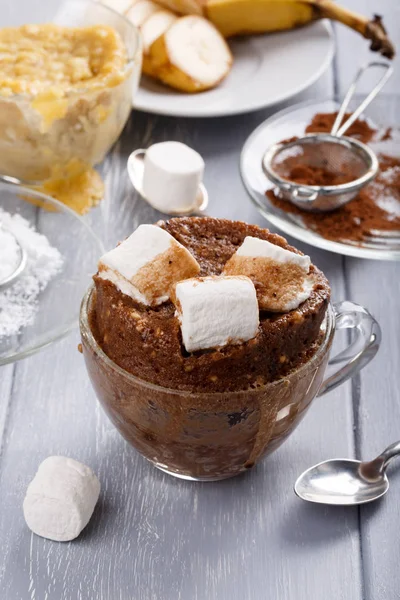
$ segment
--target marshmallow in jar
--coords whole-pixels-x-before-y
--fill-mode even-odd
[[[185,213],[196,208],[196,202],[204,171],[204,162],[200,154],[184,144],[172,141],[168,141],[151,145],[144,154],[143,193],[154,208],[166,213]]]
[[[100,491],[100,482],[91,469],[85,465],[75,460],[61,456],[50,456],[41,463],[35,476],[28,487],[23,506],[25,520],[29,528],[37,535],[56,541],[70,541],[77,537],[89,521],[98,499]]]

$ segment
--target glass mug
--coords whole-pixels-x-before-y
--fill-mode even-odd
[[[239,474],[254,466],[264,457],[278,448],[297,426],[314,398],[331,390],[351,377],[365,366],[375,355],[379,347],[381,337],[380,326],[365,308],[348,301],[329,306],[322,326],[323,339],[319,348],[309,361],[282,378],[258,388],[244,391],[220,393],[196,393],[165,388],[145,381],[123,370],[106,355],[96,341],[90,328],[88,315],[93,297],[92,285],[81,303],[80,325],[83,353],[91,382],[102,405],[110,419],[125,439],[158,468],[174,476],[189,480],[210,481],[225,479]],[[354,332],[354,339],[347,348],[331,359],[329,355],[335,331],[348,328]]]

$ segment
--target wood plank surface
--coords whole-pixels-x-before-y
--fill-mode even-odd
[[[156,470],[123,441],[100,409],[85,370],[82,357],[77,351],[78,332],[30,359],[0,369],[0,598],[6,600],[317,600],[394,600],[400,596],[397,568],[400,556],[396,530],[400,508],[400,477],[394,477],[391,493],[378,507],[360,510],[309,506],[296,498],[292,490],[295,479],[304,468],[332,456],[372,455],[397,437],[399,412],[398,367],[399,362],[398,337],[400,324],[398,298],[399,265],[347,259],[297,243],[324,270],[332,284],[334,300],[349,298],[369,306],[382,323],[385,335],[381,353],[360,378],[315,401],[304,421],[281,449],[245,476],[215,484],[178,481]],[[143,222],[153,222],[163,215],[152,210],[132,189],[125,170],[126,158],[133,149],[166,139],[179,139],[201,152],[206,162],[205,182],[210,193],[209,214],[265,224],[248,200],[240,180],[238,164],[241,145],[256,126],[281,106],[267,111],[219,120],[165,118],[135,112],[103,167],[107,188],[106,199],[88,217],[108,249]],[[102,482],[102,493],[92,521],[82,535],[73,543],[57,544],[31,534],[23,521],[22,502],[26,487],[41,460],[51,454],[64,454],[91,465]],[[354,56],[366,43],[337,26],[338,55],[335,65],[318,83],[294,100],[328,97],[341,87],[356,63]],[[8,6],[2,24],[18,22],[20,10],[26,0]],[[396,14],[395,2],[384,1],[379,9],[386,14]],[[357,7],[371,12],[373,6],[358,1]],[[337,348],[346,341],[338,338]]]
[[[354,406],[356,455],[367,459],[376,456],[391,442],[400,439],[399,339],[400,335],[400,263],[381,262],[346,259],[345,269],[350,299],[368,306],[381,324],[383,337],[381,349],[376,358],[353,383],[353,400]],[[380,503],[360,508],[361,549],[363,565],[364,595],[367,600],[400,598],[400,579],[397,566],[400,560],[399,538],[394,523],[398,522],[400,513],[400,471],[393,466],[389,471],[391,488],[389,493]],[[339,90],[343,95],[357,67],[354,61],[349,61],[349,55],[355,55],[360,65],[372,58],[359,39],[344,28],[338,26],[337,58]],[[367,113],[378,123],[400,125],[400,73],[397,59],[394,64],[395,68],[394,74],[381,95],[371,106]],[[348,0],[347,6],[368,15],[378,12],[384,15],[385,24],[399,52],[400,46],[400,3],[396,0],[386,0],[378,4],[372,0]],[[361,91],[367,93],[373,80],[373,75],[362,82]]]

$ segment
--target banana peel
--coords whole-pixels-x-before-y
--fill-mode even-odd
[[[157,0],[162,4],[178,14],[196,14],[207,18],[226,37],[249,34],[274,32],[292,29],[322,18],[326,18],[337,21],[353,29],[371,42],[370,46],[372,50],[379,52],[387,58],[393,58],[395,51],[394,47],[389,38],[380,16],[376,15],[371,19],[349,10],[330,0]]]
[[[206,16],[204,9],[205,4],[200,0],[157,0],[160,4],[179,15],[189,15]]]
[[[287,0],[209,0],[204,7],[205,16],[214,24],[224,37],[228,38],[233,36],[249,34],[257,34],[291,29],[308,23],[313,20],[313,7],[309,3]]]

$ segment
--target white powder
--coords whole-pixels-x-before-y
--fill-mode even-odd
[[[387,169],[386,171],[380,173],[379,176],[380,181],[383,181],[384,183],[393,184],[398,180],[400,179],[400,166],[396,165]]]
[[[377,154],[384,154],[393,157],[400,157],[400,128],[394,128],[390,130],[390,137],[386,139],[382,139],[382,136],[388,132],[386,130],[382,130],[374,137],[373,141],[368,144],[373,150]]]
[[[23,272],[14,284],[0,292],[0,337],[17,334],[22,328],[33,323],[38,307],[38,297],[40,292],[44,290],[50,281],[62,269],[63,259],[59,251],[51,246],[47,238],[35,230],[26,219],[17,214],[11,215],[0,208],[0,222],[3,227],[0,231],[0,281],[12,272],[19,260],[18,246],[15,242],[14,235],[27,252],[27,263]]]
[[[400,214],[400,205],[398,193],[389,185],[393,182],[392,178],[394,178],[393,169],[389,169],[379,175],[379,180],[372,181],[369,185],[369,194],[374,200],[377,206],[386,212],[388,221],[399,218]]]

